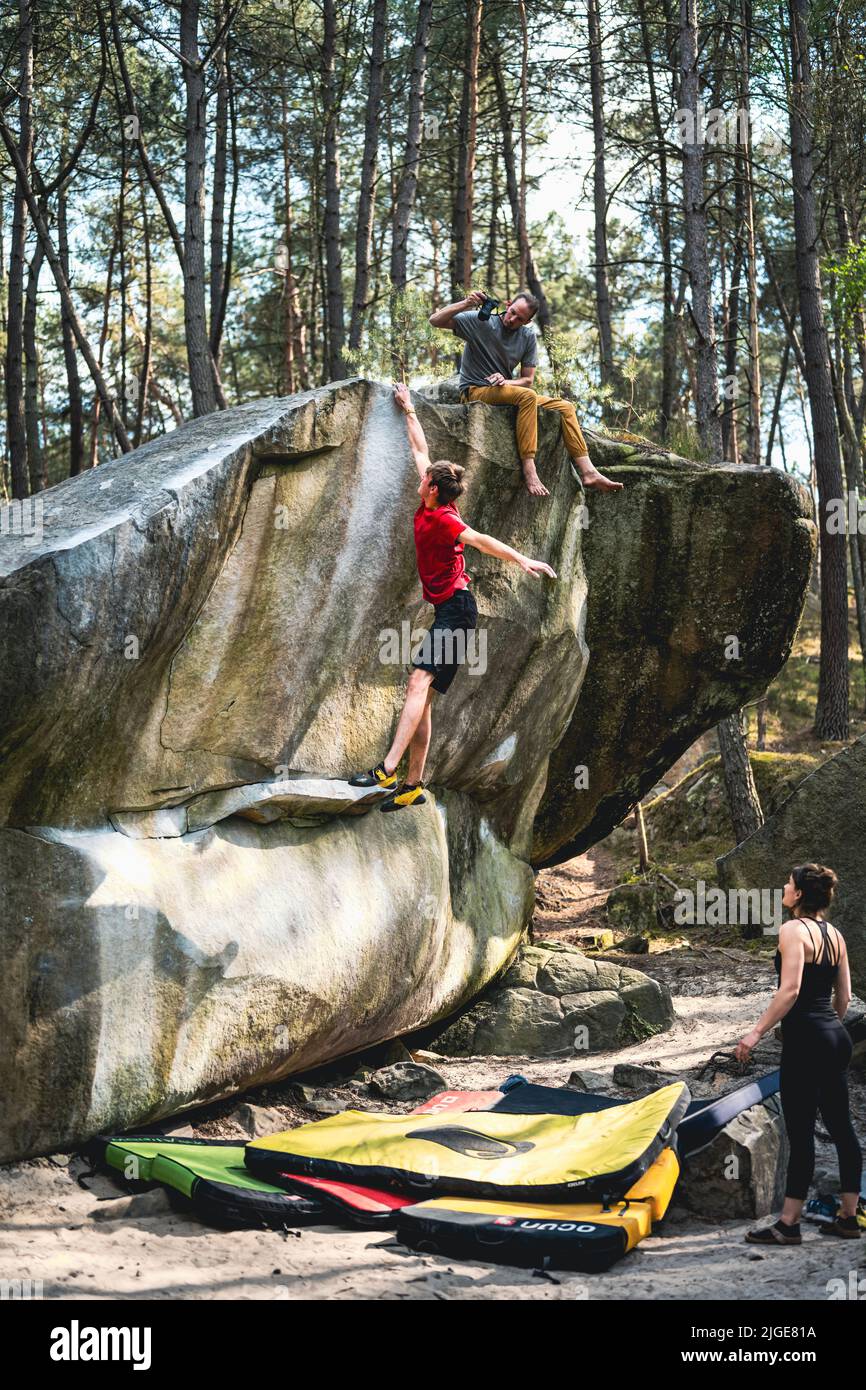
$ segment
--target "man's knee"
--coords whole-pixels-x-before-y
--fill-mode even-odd
[[[408,693],[419,694],[429,693],[434,677],[434,673],[420,668],[413,668],[408,680]]]
[[[536,392],[531,387],[525,387],[515,386],[508,389],[515,404],[520,408],[531,408],[537,405],[538,397]]]
[[[570,401],[555,397],[548,397],[543,404],[543,408],[554,410],[564,415],[576,416],[576,409],[574,403]]]

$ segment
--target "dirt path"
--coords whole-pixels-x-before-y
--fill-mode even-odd
[[[555,936],[579,944],[580,940],[609,926],[604,911],[607,897],[617,882],[617,871],[611,852],[601,843],[583,854],[555,868],[541,871],[536,878],[536,908],[532,928],[534,937]]]

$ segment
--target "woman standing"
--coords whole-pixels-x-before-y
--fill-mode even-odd
[[[818,1111],[837,1150],[840,1171],[841,1209],[833,1222],[820,1228],[822,1234],[858,1239],[860,1232],[856,1215],[862,1172],[862,1153],[850,1119],[846,1072],[852,1056],[852,1043],[842,1023],[852,996],[847,948],[839,931],[824,920],[824,911],[830,906],[838,879],[831,869],[812,863],[793,868],[781,900],[794,918],[781,927],[775,965],[779,983],[774,998],[754,1029],[741,1038],[734,1054],[745,1062],[761,1037],[782,1021],[781,1100],[790,1146],[784,1205],[780,1219],[773,1226],[748,1232],[745,1240],[760,1245],[793,1245],[801,1243],[799,1218],[813,1176],[815,1159],[814,1132]]]

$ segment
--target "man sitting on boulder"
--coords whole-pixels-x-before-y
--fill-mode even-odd
[[[422,780],[432,731],[431,706],[434,692],[444,695],[456,675],[469,633],[477,626],[477,610],[464,560],[464,545],[468,544],[481,551],[518,565],[529,575],[557,577],[551,566],[529,558],[500,541],[467,526],[454,503],[464,490],[462,467],[445,460],[430,462],[426,439],[405,385],[394,385],[395,400],[406,416],[410,449],[420,477],[418,491],[421,501],[413,517],[417,563],[424,598],[434,607],[434,621],[410,676],[404,705],[390,749],[377,767],[350,777],[351,786],[376,787],[390,793],[380,807],[385,812],[424,803]],[[406,781],[401,784],[395,771],[408,747],[409,755]]]
[[[533,384],[538,359],[536,334],[529,325],[539,306],[536,297],[523,289],[507,302],[504,312],[481,319],[477,312],[487,296],[474,290],[465,299],[435,311],[428,317],[432,326],[451,330],[464,341],[459,380],[461,400],[517,406],[517,441],[526,488],[535,496],[549,495],[539,478],[534,464],[537,448],[537,413],[540,408],[559,412],[565,445],[579,473],[584,487],[619,491],[623,485],[604,476],[591,463],[573,403],[536,393]],[[515,379],[512,374],[518,366],[521,374]]]

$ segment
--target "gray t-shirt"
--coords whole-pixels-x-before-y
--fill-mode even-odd
[[[512,330],[503,327],[500,317],[494,315],[487,321],[479,319],[477,309],[459,312],[452,321],[453,332],[465,342],[460,365],[459,384],[461,390],[471,386],[488,386],[487,378],[495,372],[510,378],[517,366],[536,366],[538,361],[537,338],[534,330],[528,323]]]

